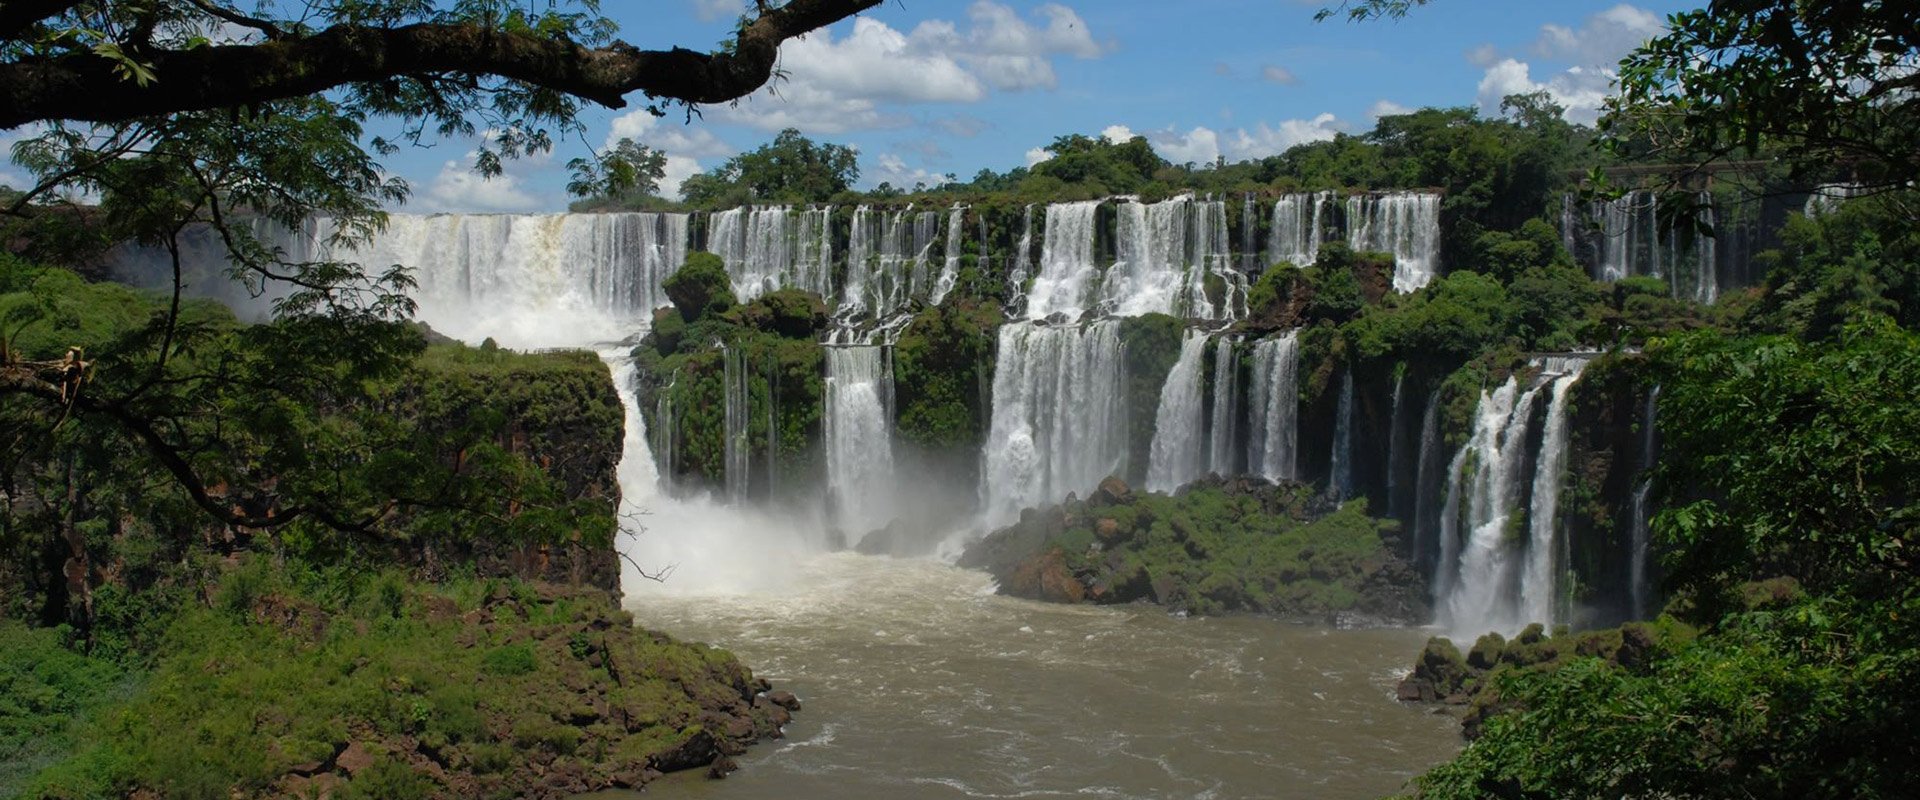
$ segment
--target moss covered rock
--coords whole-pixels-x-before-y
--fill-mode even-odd
[[[1117,478],[1109,478],[1086,500],[1023,512],[1021,522],[988,535],[964,554],[961,565],[984,568],[996,576],[1004,593],[1057,602],[1121,603],[1147,601],[1194,613],[1254,612],[1344,622],[1409,622],[1424,617],[1424,586],[1418,575],[1387,544],[1396,524],[1369,517],[1364,499],[1335,507],[1316,497],[1310,486],[1289,483],[1276,485],[1257,479],[1213,479],[1188,486],[1175,495],[1135,492]]]

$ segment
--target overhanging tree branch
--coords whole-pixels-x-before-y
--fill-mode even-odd
[[[653,98],[694,103],[726,102],[753,92],[772,78],[780,43],[879,5],[882,0],[796,0],[767,10],[740,28],[729,52],[704,53],[686,49],[642,50],[619,41],[597,48],[528,31],[509,31],[474,23],[423,23],[389,28],[342,24],[305,36],[289,36],[258,43],[142,52],[139,59],[153,76],[144,83],[126,78],[115,61],[85,51],[0,63],[0,130],[46,119],[109,122],[175,112],[243,106],[322,92],[337,87],[395,77],[446,74],[496,76],[557,91],[611,108],[625,107],[625,96],[638,91]],[[0,34],[9,16],[26,16],[34,6],[73,5],[12,0],[0,12]]]

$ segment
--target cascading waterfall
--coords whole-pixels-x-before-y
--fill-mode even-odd
[[[1095,219],[1101,200],[1048,204],[1043,233],[1041,263],[1027,296],[1026,319],[1046,319],[1057,314],[1072,320],[1077,318],[1086,310],[1091,290],[1099,277],[1094,254]]]
[[[1513,377],[1492,393],[1482,392],[1470,440],[1457,454],[1452,465],[1445,511],[1442,520],[1440,579],[1434,582],[1442,625],[1468,639],[1487,629],[1513,633],[1519,626],[1507,529],[1518,512],[1517,503],[1525,484],[1520,474],[1538,388],[1521,393]],[[1468,538],[1461,541],[1462,525]]]
[[[1529,536],[1526,547],[1526,566],[1521,585],[1522,620],[1541,623],[1550,629],[1566,617],[1559,607],[1559,578],[1564,573],[1565,542],[1559,535],[1559,501],[1564,483],[1568,456],[1568,396],[1585,366],[1585,360],[1573,360],[1563,363],[1546,365],[1552,377],[1547,418],[1540,451],[1536,460],[1529,513]]]
[[[1251,422],[1248,438],[1249,451],[1247,469],[1269,480],[1297,479],[1295,451],[1298,437],[1298,330],[1255,343],[1249,399]]]
[[[1122,471],[1126,461],[1124,371],[1117,322],[1103,321],[1081,326],[1050,326],[1019,322],[1003,325],[998,334],[998,358],[993,380],[990,431],[984,451],[982,505],[987,526],[1000,526],[1017,519],[1022,508],[1060,501],[1069,492],[1088,493],[1105,477]]]
[[[943,267],[928,296],[928,304],[935,306],[939,306],[957,282],[962,258],[962,243],[964,238],[962,226],[963,218],[967,206],[956,204],[949,211],[946,229],[946,237]]]
[[[1027,283],[1032,267],[1031,253],[1033,226],[1033,205],[1029,204],[1024,207],[1022,228],[1009,264],[1007,277],[1008,285],[1008,314],[1017,318],[1023,316],[1027,305]]]
[[[1179,356],[1162,387],[1150,452],[1147,488],[1152,491],[1169,492],[1201,476],[1204,465],[1204,448],[1207,443],[1204,425],[1205,406],[1203,396],[1204,358],[1208,337],[1204,331],[1189,329],[1185,334]]]
[[[1675,228],[1663,228],[1658,194],[1647,191],[1632,191],[1610,201],[1593,201],[1584,219],[1574,212],[1571,196],[1563,202],[1562,234],[1570,252],[1582,253],[1581,243],[1591,238],[1589,270],[1596,280],[1611,282],[1634,276],[1656,277],[1668,281],[1672,296],[1704,303],[1716,302],[1719,294],[1717,239],[1700,231],[1715,230],[1716,217],[1711,194],[1703,191],[1693,197],[1693,224]]]
[[[718,211],[711,216],[706,249],[721,257],[739,301],[747,301],[771,291],[786,288],[802,289],[827,297],[832,297],[832,256],[829,236],[831,207],[795,210],[785,206],[766,206]]]
[[[1439,428],[1440,391],[1436,389],[1430,394],[1422,416],[1419,451],[1416,471],[1414,507],[1411,522],[1415,536],[1415,564],[1431,570],[1438,562],[1438,536],[1440,524],[1434,496],[1438,489],[1437,474],[1442,467]]]
[[[1404,373],[1398,373],[1395,377],[1391,398],[1387,468],[1386,472],[1387,490],[1387,512],[1389,516],[1399,517],[1404,503],[1400,478],[1400,465],[1404,450],[1405,431],[1400,423],[1402,408]]]
[[[1117,205],[1117,240],[1120,259],[1104,274],[1101,290],[1104,305],[1119,316],[1136,316],[1147,313],[1182,314],[1186,311],[1186,265],[1191,196],[1183,195],[1160,202],[1148,204],[1130,200]]]
[[[1649,564],[1651,532],[1650,528],[1652,479],[1650,472],[1655,464],[1658,397],[1661,388],[1656,386],[1649,390],[1642,410],[1641,425],[1642,436],[1640,470],[1642,476],[1632,495],[1630,534],[1629,587],[1631,604],[1631,613],[1635,619],[1647,619],[1650,613],[1651,590],[1647,573]]]
[[[1276,200],[1273,208],[1268,249],[1268,265],[1284,261],[1301,267],[1310,266],[1317,260],[1324,233],[1322,212],[1332,201],[1333,196],[1331,192],[1285,194]]]
[[[834,521],[845,533],[860,535],[886,525],[893,516],[894,474],[890,424],[893,376],[887,347],[873,345],[826,347],[825,408],[825,441],[828,489]]]
[[[1560,582],[1567,568],[1569,546],[1560,532],[1559,505],[1568,465],[1570,393],[1587,363],[1587,356],[1537,358],[1532,365],[1540,370],[1531,387],[1522,392],[1516,379],[1511,377],[1498,389],[1481,395],[1471,436],[1453,460],[1440,528],[1440,557],[1435,567],[1435,593],[1441,624],[1460,637],[1470,637],[1489,630],[1512,634],[1531,622],[1551,626],[1567,618]],[[1538,452],[1528,452],[1537,401],[1543,392],[1549,397]]]
[[[723,346],[723,380],[725,385],[724,428],[725,487],[728,500],[736,505],[746,499],[750,483],[751,449],[748,432],[749,418],[748,374],[744,360],[744,351],[739,348],[730,348]]]
[[[1392,192],[1394,193],[1350,196],[1347,201],[1348,243],[1354,250],[1392,253],[1395,258],[1394,289],[1400,292],[1411,292],[1424,286],[1435,277],[1439,255],[1441,198],[1438,194],[1422,192]]]
[[[616,213],[600,214],[495,215],[491,214],[389,215],[387,227],[357,247],[335,247],[331,242],[337,230],[330,219],[309,220],[297,232],[263,223],[255,226],[255,235],[293,261],[340,259],[371,265],[376,270],[392,264],[408,264],[420,286],[410,294],[419,304],[418,316],[446,335],[474,341],[489,335],[527,347],[563,344],[550,322],[556,316],[574,321],[568,336],[615,339],[668,302],[660,285],[683,264],[689,248],[687,214]],[[220,280],[205,280],[198,287],[238,309],[263,307],[262,300]],[[209,245],[205,253],[194,253],[190,261],[214,269],[225,262],[224,248]],[[139,260],[131,250],[121,257]]]
[[[1233,266],[1224,201],[1210,199],[1194,204],[1194,219],[1191,228],[1193,238],[1187,274],[1187,291],[1191,316],[1207,319],[1241,319],[1248,315],[1248,286],[1245,275]],[[1209,296],[1208,288],[1210,281],[1218,281],[1221,288],[1220,303],[1216,306]]]
[[[1352,372],[1350,368],[1344,374],[1336,414],[1336,425],[1330,466],[1329,490],[1335,500],[1343,500],[1351,496],[1353,491],[1352,438],[1352,421],[1354,398],[1354,385]]]
[[[1802,210],[1805,216],[1814,217],[1834,213],[1845,202],[1864,193],[1864,188],[1856,184],[1844,183],[1830,183],[1818,186],[1809,195]]]
[[[1237,445],[1239,409],[1238,363],[1236,355],[1237,338],[1222,335],[1215,344],[1210,431],[1210,472],[1225,476],[1238,473],[1238,456],[1240,451]]]
[[[654,473],[662,491],[671,493],[673,482],[673,470],[677,445],[676,436],[678,424],[673,396],[678,383],[679,374],[677,370],[671,374],[668,384],[657,393],[655,405],[655,417],[660,423],[653,431],[650,462],[657,459]],[[632,358],[626,355],[625,362],[630,374],[632,370]],[[621,384],[623,390],[630,384]]]

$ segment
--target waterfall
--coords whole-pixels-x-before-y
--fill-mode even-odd
[[[1541,623],[1549,628],[1566,617],[1558,608],[1560,576],[1563,572],[1565,543],[1559,535],[1559,501],[1566,474],[1568,452],[1568,395],[1585,367],[1584,362],[1574,362],[1552,380],[1550,400],[1542,443],[1536,462],[1529,513],[1529,535],[1526,548],[1526,566],[1521,585],[1522,620]]]
[[[1437,562],[1439,517],[1435,508],[1436,474],[1441,468],[1441,457],[1439,426],[1440,390],[1436,389],[1430,394],[1422,417],[1420,443],[1416,471],[1414,509],[1410,519],[1415,536],[1414,551],[1416,566],[1432,569]]]
[[[1208,337],[1204,331],[1190,329],[1185,334],[1178,359],[1163,383],[1151,446],[1147,485],[1148,490],[1171,493],[1175,489],[1200,477],[1203,471],[1203,448],[1207,442],[1204,431],[1203,364]]]
[[[1719,290],[1717,274],[1717,239],[1713,236],[1701,234],[1697,230],[1718,231],[1715,222],[1715,213],[1710,196],[1702,192],[1702,201],[1696,210],[1696,231],[1693,235],[1693,261],[1695,277],[1693,301],[1705,304],[1717,302]]]
[[[1856,184],[1844,183],[1831,183],[1818,186],[1809,195],[1802,209],[1803,214],[1808,217],[1815,217],[1834,213],[1846,201],[1865,193],[1864,188]]]
[[[1703,303],[1716,302],[1719,294],[1717,241],[1701,230],[1715,230],[1716,216],[1710,192],[1700,192],[1693,197],[1692,225],[1663,229],[1658,194],[1646,191],[1632,191],[1610,201],[1595,201],[1588,208],[1588,222],[1597,229],[1598,240],[1592,243],[1590,270],[1596,280],[1611,282],[1638,275],[1666,280],[1673,297]],[[1562,229],[1570,251],[1578,254],[1579,233],[1586,227],[1574,217],[1570,198],[1564,202]]]
[[[1051,204],[1047,207],[1043,234],[1041,262],[1027,297],[1027,319],[1043,319],[1058,314],[1070,320],[1077,319],[1086,309],[1092,285],[1099,277],[1094,254],[1094,224],[1100,200]]]
[[[1276,200],[1273,210],[1268,249],[1269,254],[1267,266],[1284,261],[1301,267],[1310,266],[1316,262],[1323,237],[1322,209],[1332,202],[1332,192],[1286,194]]]
[[[1251,430],[1248,437],[1249,451],[1247,469],[1269,480],[1293,479],[1297,477],[1295,452],[1298,434],[1298,329],[1278,337],[1256,342],[1250,389]]]
[[[1017,322],[1004,325],[998,333],[998,356],[993,380],[990,431],[984,450],[982,503],[985,522],[992,527],[1016,520],[1022,508],[1058,502],[1072,491],[1085,495],[1105,477],[1123,471],[1126,459],[1124,374],[1117,323],[1104,321],[1081,326],[1049,326]]]
[[[1241,259],[1239,263],[1239,270],[1242,275],[1256,274],[1263,266],[1259,262],[1259,256],[1256,243],[1258,224],[1258,208],[1255,193],[1249,192],[1244,195],[1241,222]]]
[[[1454,460],[1442,530],[1442,558],[1439,568],[1444,579],[1435,582],[1443,625],[1467,638],[1485,630],[1501,630],[1511,633],[1519,620],[1511,586],[1513,579],[1508,527],[1519,510],[1514,506],[1525,485],[1520,474],[1537,388],[1520,393],[1512,377],[1498,389],[1481,396],[1471,437]],[[1467,539],[1462,543],[1460,528],[1464,523]]]
[[[943,267],[935,281],[927,300],[929,305],[939,306],[956,284],[962,259],[963,219],[967,206],[956,204],[950,208],[947,222],[945,247]]]
[[[1008,270],[1008,301],[1007,312],[1011,318],[1019,318],[1023,316],[1027,303],[1026,286],[1032,267],[1031,256],[1033,225],[1033,205],[1029,204],[1024,207],[1021,233],[1016,242]]]
[[[1352,495],[1353,487],[1352,442],[1352,421],[1354,397],[1354,384],[1352,370],[1350,366],[1344,373],[1337,409],[1333,449],[1330,461],[1329,491],[1335,500],[1344,500]]]
[[[1131,200],[1118,204],[1116,211],[1118,260],[1105,274],[1102,289],[1103,304],[1118,316],[1136,316],[1148,313],[1184,314],[1186,310],[1186,265],[1191,196],[1183,195],[1157,203],[1147,204]]]
[[[745,502],[750,484],[751,446],[749,439],[749,413],[748,373],[744,361],[744,351],[737,347],[730,348],[722,345],[725,392],[724,409],[724,427],[725,487],[728,501],[735,504]]]
[[[855,536],[886,526],[893,516],[894,472],[890,432],[892,377],[887,348],[880,346],[831,346],[826,348],[825,407],[825,442],[827,469],[827,486],[834,522],[844,531]]]
[[[605,214],[496,215],[492,214],[389,215],[387,226],[361,245],[336,246],[337,228],[331,219],[310,219],[295,231],[260,221],[254,227],[254,236],[292,261],[343,260],[366,264],[372,273],[397,263],[409,266],[419,286],[408,294],[418,303],[418,317],[446,335],[474,342],[490,336],[516,347],[551,347],[580,339],[617,339],[667,303],[661,283],[683,264],[688,251],[687,214],[617,213]],[[225,248],[208,237],[203,246],[194,246],[188,260],[207,274],[194,281],[195,292],[221,300],[244,315],[264,317],[274,295],[257,297],[224,275]],[[110,254],[115,269],[131,282],[149,286],[156,277],[150,254],[129,246]],[[553,318],[570,319],[569,331],[555,330]],[[270,292],[284,292],[285,287],[269,286]]]
[[[711,217],[706,249],[722,258],[738,300],[745,302],[771,291],[786,288],[799,289],[832,298],[832,256],[829,236],[831,207],[795,210],[785,206],[763,206],[715,212]]]
[[[1194,203],[1194,219],[1191,229],[1193,238],[1187,278],[1190,317],[1231,320],[1243,318],[1248,314],[1247,299],[1249,287],[1245,275],[1234,267],[1228,234],[1225,201],[1209,200]],[[1216,306],[1208,295],[1209,280],[1217,280],[1221,289],[1220,303]]]
[[[1651,531],[1650,526],[1652,480],[1651,471],[1655,464],[1657,411],[1660,388],[1656,385],[1647,394],[1641,417],[1641,447],[1640,470],[1642,477],[1632,496],[1630,538],[1629,583],[1632,615],[1634,619],[1646,619],[1651,613],[1650,602],[1652,593],[1647,574],[1649,564]]]
[[[905,311],[914,297],[926,297],[930,291],[925,262],[937,231],[938,215],[933,212],[915,212],[910,208],[889,213],[860,206],[855,209],[848,251],[847,275],[839,311],[841,317],[852,317],[864,314],[875,320],[882,320]]]
[[[1396,374],[1391,399],[1387,467],[1386,471],[1387,493],[1387,515],[1398,518],[1401,514],[1404,500],[1401,496],[1401,461],[1404,451],[1405,432],[1401,424],[1404,372]]]
[[[1489,629],[1511,634],[1531,622],[1551,626],[1566,620],[1560,583],[1567,568],[1569,546],[1559,530],[1559,502],[1566,478],[1569,443],[1569,394],[1585,367],[1587,355],[1534,359],[1539,375],[1523,393],[1514,377],[1491,393],[1482,391],[1471,436],[1452,461],[1446,505],[1440,524],[1440,557],[1435,566],[1435,595],[1441,623],[1456,635],[1469,638]],[[1538,452],[1529,453],[1530,435],[1538,399],[1544,391],[1549,398]]]
[[[1395,192],[1384,194],[1350,196],[1347,202],[1348,241],[1353,250],[1390,253],[1395,257],[1394,290],[1409,293],[1424,286],[1435,276],[1438,265],[1441,197],[1435,193]]]
[[[675,370],[666,386],[657,391],[655,406],[655,419],[662,423],[654,430],[649,461],[654,463],[655,480],[663,491],[671,493],[677,446],[678,419],[673,398],[680,374]],[[632,379],[633,367],[630,353],[621,353],[617,359],[610,359],[615,363],[624,364],[628,372],[627,381]],[[629,388],[621,385],[623,392]],[[616,369],[616,381],[619,374]],[[636,409],[634,416],[639,416]]]
[[[1239,413],[1238,363],[1235,352],[1237,341],[1234,337],[1221,336],[1215,345],[1210,434],[1210,471],[1223,476],[1237,474],[1237,424]]]

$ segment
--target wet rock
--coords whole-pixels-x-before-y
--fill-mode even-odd
[[[1505,639],[1498,632],[1491,632],[1480,637],[1467,655],[1466,664],[1473,669],[1482,671],[1491,669],[1498,663],[1505,648]]]
[[[791,712],[797,712],[801,710],[801,703],[791,691],[777,690],[766,693],[766,700]]]
[[[1125,504],[1132,502],[1132,491],[1126,482],[1116,476],[1110,476],[1101,481],[1094,493],[1089,498],[1090,505],[1096,507]]]

